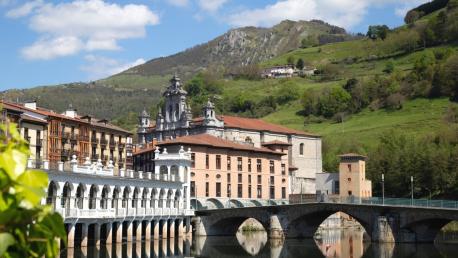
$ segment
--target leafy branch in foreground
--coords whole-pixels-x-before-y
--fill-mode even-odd
[[[57,257],[59,252],[59,239],[66,240],[66,234],[62,217],[58,214],[53,212],[51,206],[44,206],[40,204],[41,199],[45,197],[45,189],[48,183],[48,177],[45,172],[37,170],[31,170],[27,169],[26,165],[29,152],[28,143],[22,138],[14,124],[0,124],[0,257]]]

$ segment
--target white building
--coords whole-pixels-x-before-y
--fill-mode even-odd
[[[156,139],[160,142],[172,138],[189,135],[208,134],[238,143],[247,144],[259,148],[272,142],[280,142],[288,145],[288,165],[291,178],[290,183],[290,194],[315,194],[315,181],[316,173],[322,172],[321,137],[313,134],[266,122],[260,119],[255,119],[224,115],[217,115],[213,103],[209,101],[203,110],[202,117],[193,118],[189,107],[186,101],[187,92],[182,87],[180,79],[175,76],[171,79],[171,84],[163,94],[165,100],[164,105],[157,115],[155,126],[144,126],[150,124],[147,112],[142,112],[139,117],[138,133],[139,145],[144,146]]]
[[[76,240],[80,240],[81,246],[88,246],[88,239],[94,239],[95,245],[99,245],[102,241],[109,244],[115,242],[121,243],[124,235],[128,241],[155,238],[153,239],[180,237],[191,233],[190,220],[194,213],[190,206],[190,153],[181,149],[178,153],[168,154],[165,148],[161,154],[156,149],[154,172],[147,172],[127,170],[120,170],[118,174],[113,168],[112,161],[104,168],[100,160],[92,165],[88,157],[83,165],[78,165],[77,157],[73,156],[69,164],[59,163],[58,170],[49,170],[49,162],[44,160],[44,168],[49,177],[49,185],[46,198],[43,202],[51,205],[63,217],[68,236],[68,247],[74,247]],[[68,170],[63,169],[68,166]]]

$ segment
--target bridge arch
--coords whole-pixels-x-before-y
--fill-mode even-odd
[[[252,214],[255,216],[246,215],[221,218],[210,225],[206,229],[208,235],[229,236],[235,236],[238,231],[241,230],[241,226],[246,222],[251,219],[257,221],[263,228],[265,230],[269,228],[269,216],[256,216],[256,214]]]
[[[257,200],[251,200],[250,202],[254,204],[255,205],[253,206],[260,207],[262,206],[261,202],[260,202]]]
[[[365,217],[365,213],[360,214],[354,213],[347,209],[343,210],[337,208],[335,209],[326,209],[322,210],[318,209],[307,212],[303,212],[296,216],[292,215],[286,229],[288,238],[312,238],[319,227],[322,223],[332,215],[339,212],[343,214],[347,215],[356,220],[362,227],[367,233],[370,237],[373,229],[372,226],[373,225],[372,221],[374,218],[370,216]]]
[[[241,208],[246,206],[240,201],[235,199],[231,199],[229,202],[231,208]]]
[[[210,198],[205,201],[205,205],[207,208],[208,209],[220,209],[224,208],[224,204],[220,201],[218,199],[212,198]]]

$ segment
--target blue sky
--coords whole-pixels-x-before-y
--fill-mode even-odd
[[[365,32],[370,24],[386,24],[391,27],[402,25],[405,11],[427,0],[226,0],[160,0],[118,1],[86,0],[54,1],[38,0],[30,1],[8,0],[0,0],[0,31],[2,36],[0,40],[0,90],[100,79],[156,57],[167,56],[208,41],[232,28],[246,26],[256,26],[269,27],[285,19],[296,20],[320,19],[345,28],[351,32]]]

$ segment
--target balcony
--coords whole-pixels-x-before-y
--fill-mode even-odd
[[[70,158],[74,155],[78,156],[79,154],[79,152],[74,150],[71,150],[63,149],[61,153],[61,156],[66,157],[70,157]]]
[[[97,137],[93,136],[91,138],[91,143],[93,144],[97,144],[98,142],[98,141]]]
[[[38,139],[37,137],[36,142],[36,144],[34,144],[38,147],[44,146],[43,145],[43,139]]]
[[[112,149],[114,149],[116,146],[116,141],[114,139],[110,139],[109,143],[109,147]]]
[[[70,141],[72,142],[76,142],[78,139],[78,134],[74,134],[74,133],[70,135]]]
[[[70,133],[68,132],[63,132],[62,135],[62,140],[64,141],[65,139],[65,141],[69,139],[70,137]]]
[[[102,138],[101,140],[100,138],[100,144],[102,147],[102,148],[106,147],[106,146],[108,142],[106,139]]]
[[[79,141],[89,142],[89,135],[80,135],[79,137]]]
[[[122,142],[118,143],[118,149],[122,150],[123,149],[125,148],[125,143],[120,143]]]

